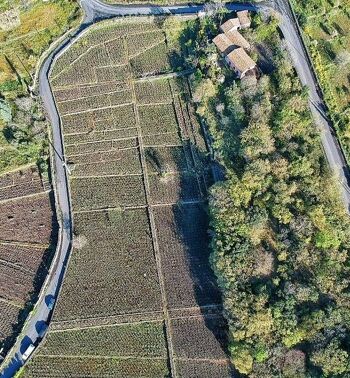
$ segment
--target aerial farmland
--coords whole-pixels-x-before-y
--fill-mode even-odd
[[[68,49],[61,54],[51,70],[50,81],[62,123],[65,153],[71,174],[69,180],[72,201],[74,240],[66,274],[48,334],[23,372],[24,377],[97,377],[101,376],[120,377],[231,377],[231,368],[224,350],[226,325],[221,314],[221,298],[209,261],[207,201],[207,190],[212,182],[208,150],[191,101],[191,91],[184,65],[183,53],[179,39],[187,20],[171,19],[163,23],[153,18],[130,18],[104,22],[90,28]]]
[[[1,315],[0,324],[0,345],[5,352],[12,344],[29,312],[32,308],[38,296],[38,292],[48,271],[53,254],[53,250],[57,237],[57,228],[53,195],[49,182],[41,176],[36,165],[29,165],[0,176],[0,311]]]

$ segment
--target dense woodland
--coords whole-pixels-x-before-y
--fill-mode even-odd
[[[256,16],[253,22],[253,29],[244,33],[255,44],[254,54],[265,72],[259,78],[247,77],[241,81],[236,81],[216,53],[209,39],[217,32],[217,25],[224,15],[220,11],[211,18],[205,18],[193,24],[186,45],[193,54],[192,62],[198,67],[193,79],[194,97],[197,102],[197,111],[213,137],[214,154],[224,168],[226,179],[212,187],[210,201],[212,244],[212,264],[217,275],[224,299],[224,312],[229,324],[229,349],[233,364],[238,371],[251,377],[316,377],[347,376],[350,372],[350,317],[349,274],[350,222],[341,202],[338,188],[328,169],[322,152],[318,131],[311,118],[307,100],[307,90],[302,87],[280,40],[275,20],[269,20],[266,24]]]

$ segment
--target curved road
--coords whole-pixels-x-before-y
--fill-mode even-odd
[[[292,12],[288,0],[275,0],[274,4],[276,9],[281,15],[280,27],[286,41],[287,46],[297,72],[302,84],[308,87],[310,108],[316,123],[319,127],[321,132],[321,140],[324,152],[331,170],[335,173],[336,177],[341,185],[342,198],[348,214],[350,210],[350,191],[349,184],[350,180],[349,171],[344,155],[338,140],[331,121],[326,114],[326,107],[314,72],[307,52],[301,37],[301,32]]]
[[[44,323],[50,321],[51,311],[47,305],[51,298],[57,298],[64,277],[66,265],[71,250],[72,234],[72,217],[67,169],[64,163],[63,142],[60,120],[48,79],[51,67],[59,55],[72,44],[89,25],[100,20],[118,16],[156,15],[177,14],[194,14],[203,10],[203,5],[155,6],[146,5],[142,6],[116,6],[105,4],[99,0],[81,0],[80,3],[84,10],[85,14],[84,20],[76,32],[68,38],[48,56],[40,70],[39,77],[39,91],[52,126],[52,141],[54,152],[54,179],[57,211],[60,222],[60,236],[54,260],[34,310],[28,319],[20,337],[11,351],[9,355],[11,359],[1,374],[0,378],[8,378],[13,377],[23,364],[22,354],[31,343],[37,345],[40,341],[39,334]],[[295,66],[302,83],[310,88],[310,107],[317,123],[321,127],[322,144],[331,169],[336,172],[343,189],[343,198],[348,210],[350,203],[350,191],[348,185],[348,170],[343,155],[333,131],[331,123],[325,115],[323,101],[319,93],[316,80],[311,67],[297,27],[293,19],[287,0],[276,0],[276,10],[282,15],[281,28]],[[253,11],[268,10],[272,8],[267,4],[254,5],[247,3],[230,3],[225,6],[230,10],[240,10],[247,9]]]

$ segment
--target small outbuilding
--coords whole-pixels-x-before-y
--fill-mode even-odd
[[[228,32],[227,31],[226,35],[232,44],[236,47],[241,47],[248,50],[251,48],[250,44],[243,36],[240,32],[236,30],[232,30]]]
[[[240,25],[240,27],[244,29],[244,28],[248,28],[251,26],[251,22],[248,10],[243,10],[245,11],[239,11],[238,10],[237,15]]]
[[[236,30],[240,27],[240,23],[238,18],[233,18],[228,20],[220,26],[221,31],[224,33],[226,33],[232,30]]]
[[[248,72],[252,71],[256,68],[256,64],[249,56],[242,47],[235,49],[232,51],[227,55],[226,55],[225,59],[229,66],[235,71],[237,75],[240,79],[244,77]]]

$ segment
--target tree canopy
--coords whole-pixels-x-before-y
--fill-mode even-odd
[[[278,36],[276,24],[272,19],[266,26],[257,16],[253,23],[254,29],[250,36],[255,47],[262,46],[272,51],[274,70],[269,74],[262,74],[260,78],[248,77],[239,82],[235,80],[220,58],[213,60],[215,52],[209,44],[197,44],[196,53],[202,56],[193,83],[199,114],[212,136],[215,155],[225,169],[225,180],[217,183],[211,188],[210,207],[212,238],[212,261],[224,298],[224,310],[229,326],[230,342],[229,349],[234,366],[240,373],[255,377],[326,377],[350,374],[350,309],[349,272],[350,222],[341,199],[338,185],[329,170],[322,151],[319,132],[309,112],[307,92],[301,85]],[[198,27],[210,34],[216,28],[207,20],[201,20]],[[262,33],[264,27],[270,29],[269,33]]]

